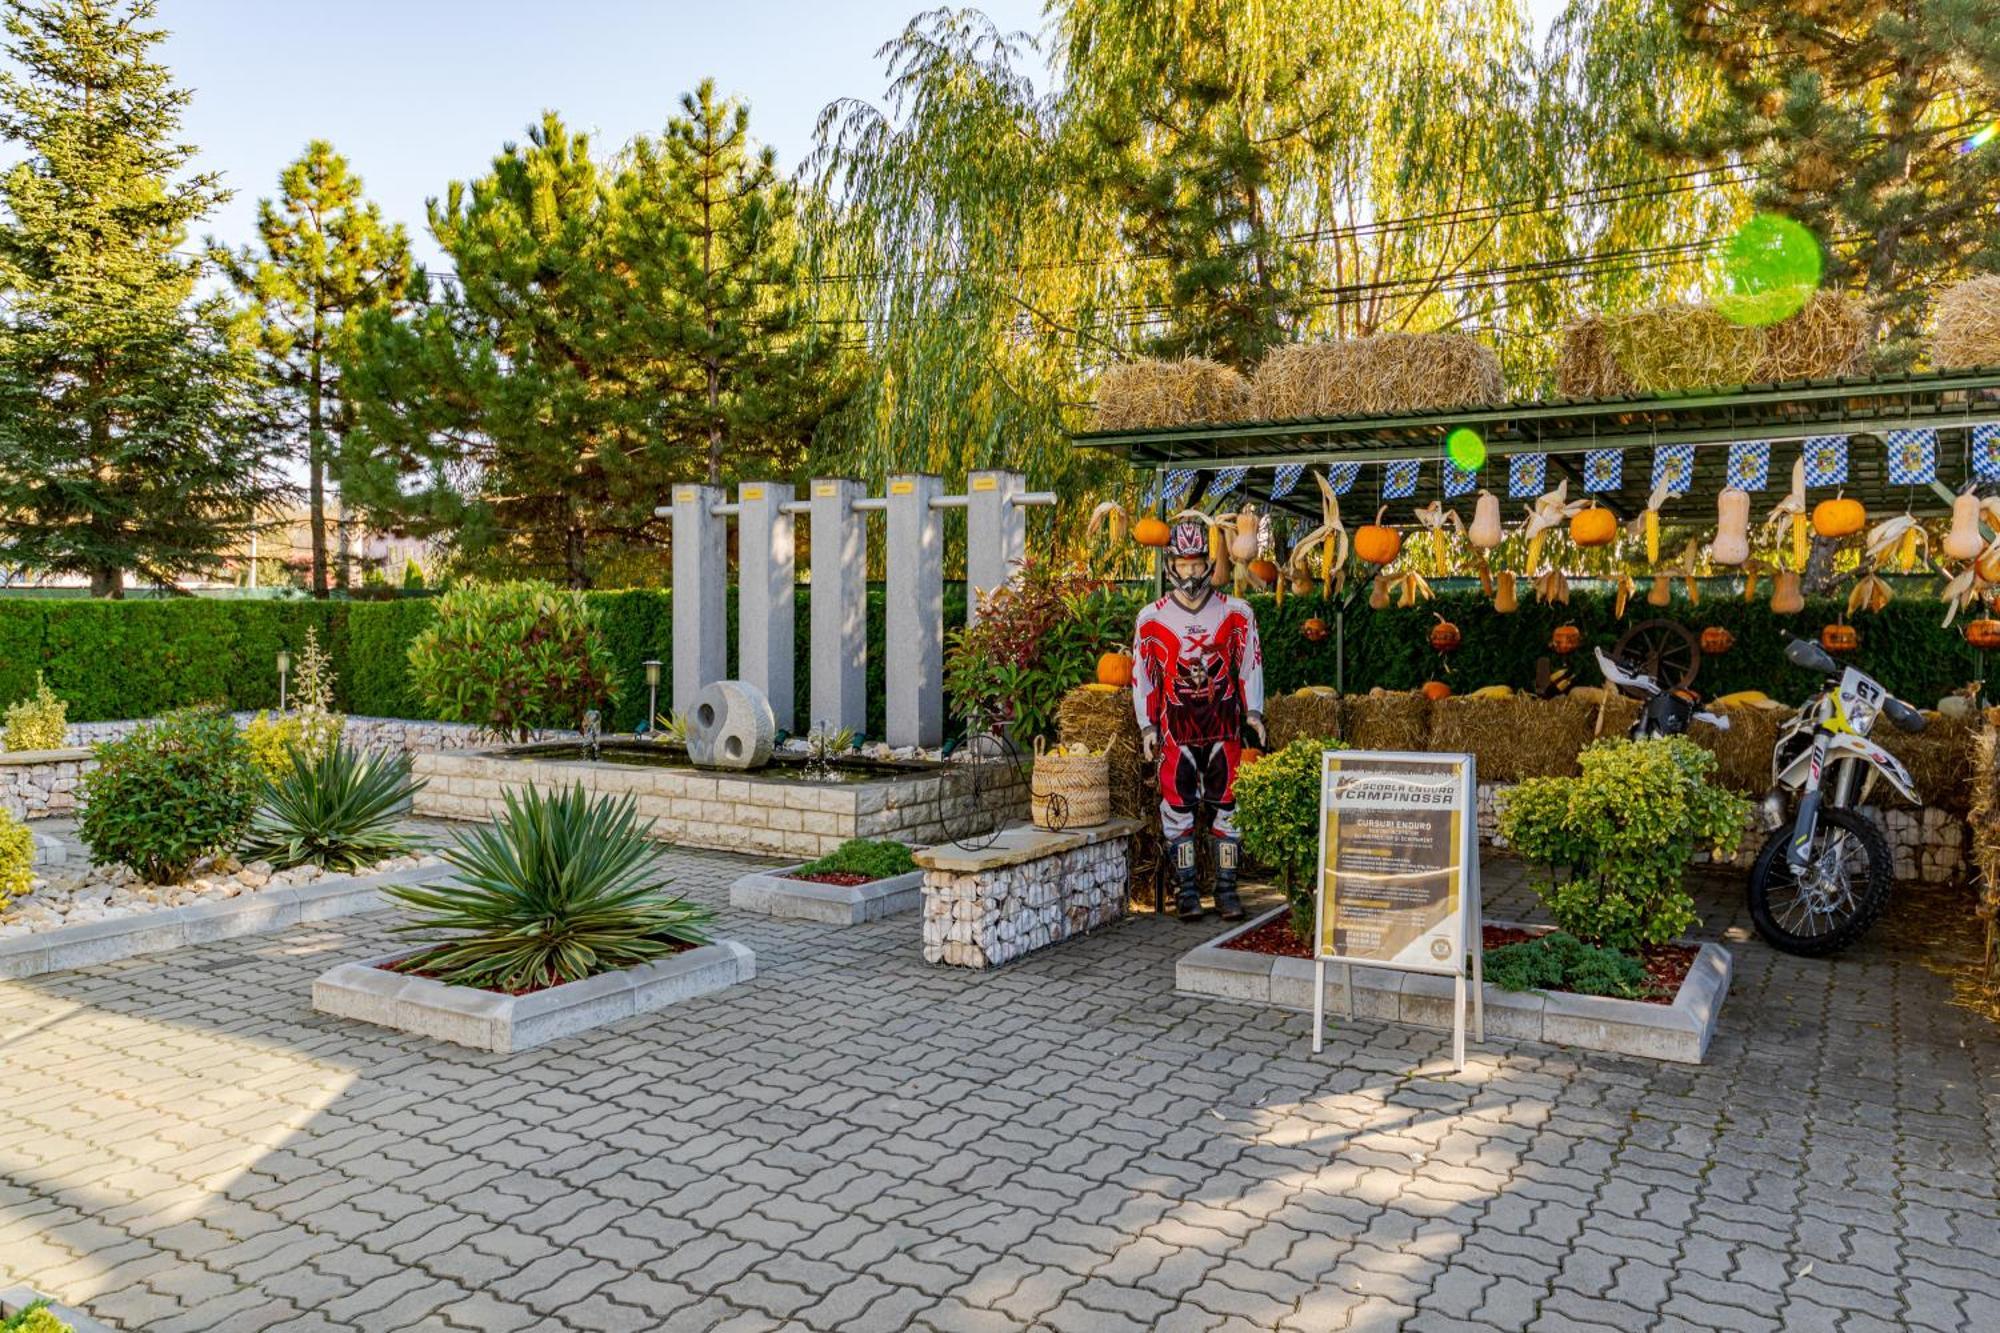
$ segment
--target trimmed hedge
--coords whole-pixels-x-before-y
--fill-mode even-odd
[[[422,717],[409,687],[406,648],[433,614],[430,599],[336,602],[188,598],[123,602],[0,598],[0,705],[33,694],[35,670],[42,669],[76,722],[155,716],[174,707],[210,702],[247,711],[277,704],[276,650],[301,650],[307,625],[316,625],[338,675],[337,708],[361,715]],[[1658,610],[1636,600],[1618,622],[1609,595],[1578,591],[1567,608],[1525,604],[1514,615],[1498,616],[1477,592],[1448,591],[1414,609],[1371,611],[1359,596],[1346,602],[1346,689],[1407,688],[1441,677],[1460,693],[1491,683],[1528,687],[1554,627],[1574,623],[1584,634],[1584,647],[1567,659],[1579,683],[1598,683],[1590,647],[1612,645],[1626,626],[1647,618],[1672,618],[1695,629],[1718,624],[1737,636],[1732,652],[1705,660],[1695,686],[1706,696],[1753,688],[1795,702],[1814,682],[1781,658],[1786,633],[1815,634],[1842,609],[1834,600],[1814,600],[1796,617],[1776,617],[1763,598],[1751,603],[1719,591],[1691,608],[1677,592],[1673,607]],[[1886,610],[1856,618],[1863,645],[1853,660],[1901,697],[1925,707],[1973,678],[1981,665],[1956,628],[1941,629],[1942,611],[1925,581],[1914,581]],[[671,592],[638,589],[588,594],[599,609],[620,675],[622,695],[606,726],[629,732],[645,712],[644,660],[654,656],[671,666]],[[1335,682],[1336,635],[1311,644],[1300,628],[1312,616],[1334,623],[1335,605],[1310,596],[1252,597],[1262,633],[1269,690]],[[877,585],[868,597],[869,734],[883,730],[884,591]],[[799,588],[795,716],[809,726],[809,587]],[[1459,625],[1464,645],[1446,661],[1428,646],[1428,630],[1439,614]],[[963,584],[947,583],[944,602],[947,629],[964,623]],[[1136,613],[1147,594],[1129,587],[1110,593]],[[734,596],[727,603],[730,670],[736,669]]]

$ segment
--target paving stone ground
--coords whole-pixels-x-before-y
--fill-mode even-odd
[[[388,942],[386,914],[0,985],[0,1285],[24,1281],[126,1329],[189,1333],[247,1330],[1333,1330],[2000,1330],[2000,1044],[1894,927],[1834,963],[1789,960],[1743,939],[1731,882],[1704,896],[1711,931],[1731,938],[1737,975],[1709,1063],[1698,1069],[1494,1040],[1454,1076],[1445,1035],[1378,1022],[1336,1025],[1314,1058],[1305,1017],[1173,995],[1173,960],[1206,932],[1145,915],[988,975],[923,965],[913,916],[844,930],[729,912],[726,887],[748,859],[673,850],[663,863],[689,894],[720,908],[719,932],[755,948],[758,978],[721,994],[511,1057],[475,1053],[312,1013],[311,977]],[[1489,914],[1529,914],[1515,869],[1490,869]]]

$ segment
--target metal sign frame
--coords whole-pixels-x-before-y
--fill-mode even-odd
[[[1464,1069],[1467,1020],[1466,961],[1471,962],[1474,1041],[1483,1041],[1483,908],[1480,879],[1476,763],[1471,754],[1348,750],[1330,750],[1322,752],[1314,926],[1314,1054],[1320,1053],[1323,1043],[1326,973],[1328,962],[1342,964],[1346,1017],[1354,1018],[1353,969],[1357,966],[1454,977],[1453,1059],[1456,1069]],[[1330,799],[1336,764],[1344,770],[1373,766],[1387,778],[1399,767],[1450,765],[1455,771],[1447,775],[1423,774],[1421,778],[1448,783],[1455,791],[1450,811],[1458,815],[1458,957],[1452,967],[1432,967],[1328,953],[1325,946],[1328,868],[1327,827],[1334,810]]]

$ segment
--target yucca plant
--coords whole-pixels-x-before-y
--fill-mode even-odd
[[[618,799],[590,795],[579,785],[553,793],[505,791],[505,812],[491,824],[461,835],[444,857],[458,872],[456,883],[392,887],[386,892],[417,912],[419,918],[396,928],[423,937],[428,947],[402,966],[453,984],[518,993],[632,967],[705,942],[710,910],[666,893],[653,868],[655,849],[629,795]]]
[[[328,870],[349,872],[413,848],[413,839],[395,830],[396,819],[423,782],[411,780],[411,759],[358,750],[337,744],[316,754],[294,746],[288,753],[288,770],[265,783],[262,798],[239,853],[244,860],[266,860],[280,870],[310,862]]]

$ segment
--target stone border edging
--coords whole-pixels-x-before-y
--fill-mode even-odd
[[[1682,1063],[1701,1064],[1715,1030],[1731,978],[1732,960],[1726,948],[1704,941],[1672,1005],[1563,993],[1505,991],[1489,983],[1483,988],[1487,1034]],[[1176,992],[1311,1012],[1314,964],[1308,960],[1224,948],[1225,943],[1291,910],[1281,906],[1192,949],[1176,961]],[[1353,968],[1356,1016],[1447,1030],[1453,1025],[1453,982],[1449,976],[1360,967]],[[1345,994],[1338,967],[1329,969],[1325,1004],[1330,1015],[1344,1012]],[[1495,921],[1486,923],[1507,928],[1515,923]]]
[[[216,901],[164,908],[0,940],[0,980],[20,979],[241,936],[271,932],[302,924],[372,911],[388,905],[379,889],[391,881],[421,883],[449,876],[453,867],[440,864],[367,875],[338,877],[304,885],[257,891]]]
[[[80,1311],[49,1298],[48,1312],[67,1323],[75,1333],[115,1333],[110,1326]],[[0,1291],[0,1317],[12,1316],[41,1297],[39,1293],[26,1286],[13,1286]]]
[[[788,866],[749,872],[739,877],[730,887],[730,907],[775,917],[837,925],[853,925],[920,910],[923,899],[923,869],[855,885],[840,885],[793,879],[786,876],[808,863],[801,862]]]
[[[720,940],[650,963],[517,997],[383,970],[381,965],[410,955],[414,950],[334,966],[313,981],[311,1005],[315,1011],[484,1050],[508,1054],[716,991],[755,977],[754,952],[735,941]]]

